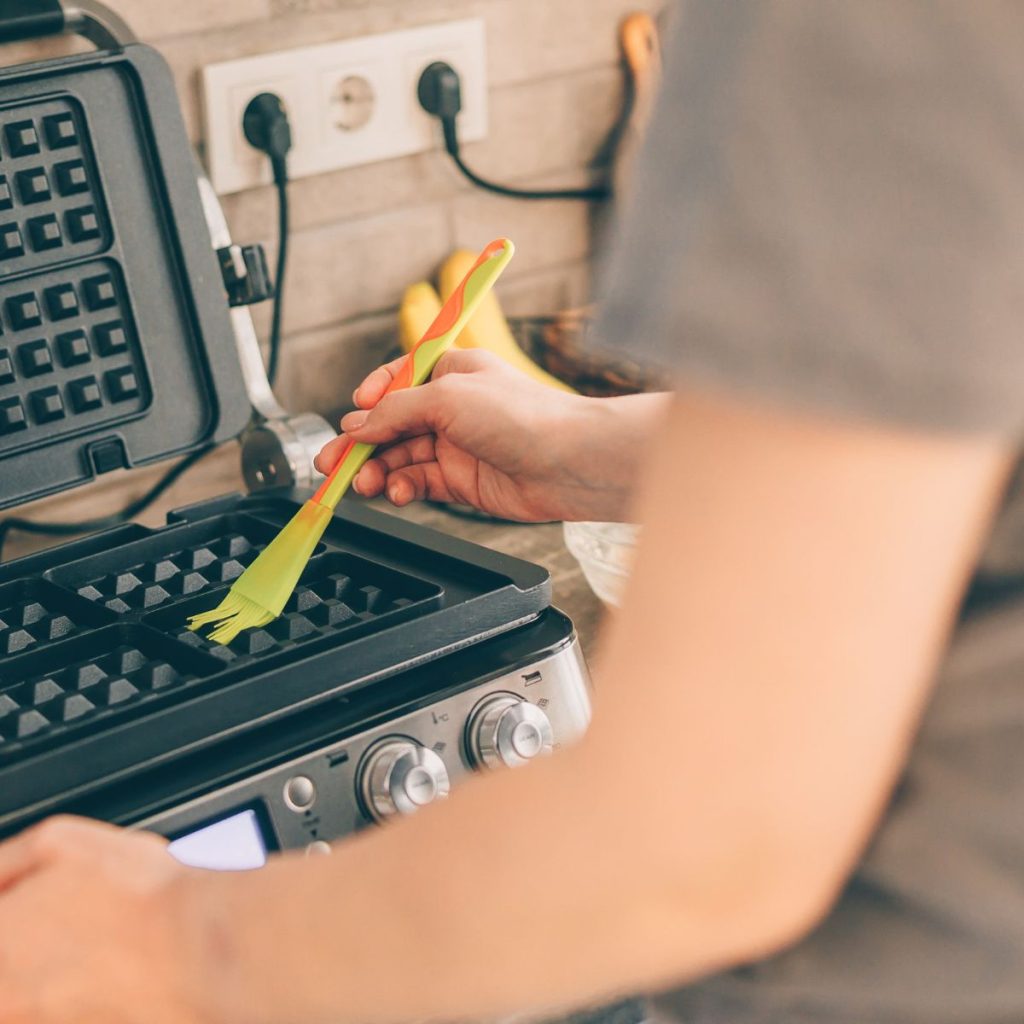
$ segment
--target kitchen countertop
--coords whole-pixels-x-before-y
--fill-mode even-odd
[[[477,518],[455,513],[438,506],[414,505],[400,511],[378,499],[374,507],[510,555],[543,565],[551,572],[555,604],[575,621],[584,652],[591,656],[604,607],[591,590],[574,558],[565,547],[561,524],[526,525]],[[115,474],[99,483],[10,512],[34,520],[86,519],[108,514],[144,492],[166,469],[166,465],[130,474]],[[165,522],[167,511],[227,493],[246,490],[240,474],[238,447],[228,444],[193,467],[138,521],[155,528]],[[14,531],[8,538],[3,549],[4,560],[12,559],[53,542]]]
[[[374,502],[374,506],[436,529],[482,545],[503,553],[542,565],[551,573],[555,604],[574,621],[585,654],[592,656],[597,635],[604,608],[587,583],[577,562],[564,544],[562,523],[522,524],[480,519],[432,505],[415,505],[399,511],[383,502]]]

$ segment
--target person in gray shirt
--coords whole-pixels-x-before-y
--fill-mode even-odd
[[[992,0],[690,0],[666,58],[666,79],[630,204],[601,280],[600,345],[626,349],[675,377],[674,393],[598,401],[548,390],[479,352],[450,352],[428,385],[379,401],[396,365],[372,373],[318,464],[327,471],[349,437],[386,446],[361,472],[356,490],[403,505],[415,499],[459,500],[516,520],[637,518],[644,536],[623,606],[604,631],[593,729],[582,744],[525,771],[475,779],[443,807],[339,845],[330,859],[280,858],[260,872],[228,877],[180,868],[157,841],[78,821],[53,820],[0,846],[0,1022],[387,1024],[549,1012],[637,991],[657,992],[656,1015],[688,1024],[1020,1024],[1024,1019],[1024,515],[1013,473],[1024,429],[1024,5]]]

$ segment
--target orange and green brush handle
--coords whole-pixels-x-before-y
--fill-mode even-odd
[[[376,448],[350,440],[333,470],[314,494],[234,584],[218,608],[192,617],[187,625],[193,630],[213,625],[210,640],[229,645],[243,630],[267,625],[282,613],[342,497]],[[505,238],[488,245],[421,340],[407,356],[385,394],[422,384],[429,379],[441,356],[451,347],[514,255],[514,245]]]
[[[515,248],[510,240],[502,239],[492,243],[483,252],[455,292],[451,296],[426,334],[408,354],[385,394],[416,386],[428,380],[441,357],[454,343],[513,256]],[[312,500],[333,510],[373,453],[375,446],[349,441],[338,462],[314,496]]]

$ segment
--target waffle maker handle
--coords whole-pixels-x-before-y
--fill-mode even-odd
[[[137,39],[121,17],[97,0],[73,0],[66,2],[59,0],[5,0],[0,17],[0,44],[52,35],[67,34],[80,35],[102,50],[115,50]]]

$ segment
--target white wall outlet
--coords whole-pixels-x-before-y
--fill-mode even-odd
[[[432,61],[444,60],[457,70],[462,81],[463,109],[459,119],[460,140],[469,142],[487,137],[486,37],[483,19],[469,19],[208,65],[203,71],[205,153],[208,173],[218,194],[235,192],[271,182],[269,161],[246,142],[242,130],[242,115],[250,100],[261,91],[278,93],[288,111],[294,141],[289,160],[290,177],[296,178],[412,154],[438,147],[440,134],[436,119],[426,114],[418,104],[417,87],[421,73]]]

